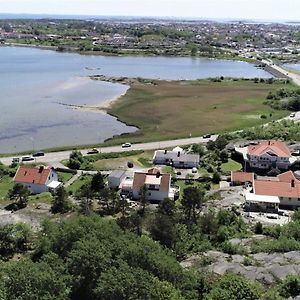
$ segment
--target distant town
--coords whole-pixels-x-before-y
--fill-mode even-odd
[[[298,61],[300,48],[299,25],[295,24],[267,23],[259,23],[242,21],[233,23],[210,21],[198,21],[130,19],[111,19],[86,20],[38,19],[0,20],[0,39],[3,44],[12,44],[33,45],[54,48],[60,51],[72,51],[113,54],[165,55],[170,56],[198,56],[234,59],[234,58],[243,59],[271,58],[286,62]]]

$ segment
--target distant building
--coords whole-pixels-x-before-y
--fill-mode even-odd
[[[36,194],[50,191],[55,190],[62,184],[58,180],[58,176],[54,168],[41,166],[37,167],[20,166],[17,171],[13,179],[14,182],[22,184],[30,190],[32,194]]]
[[[150,201],[161,201],[165,199],[165,198],[169,198],[174,199],[174,193],[171,187],[171,174],[166,174],[160,173],[160,170],[156,168],[152,168],[146,172],[135,172],[134,175],[133,180],[132,193],[133,199],[138,200],[140,199],[142,194],[141,191],[145,185],[146,191],[146,198]]]
[[[243,154],[244,161],[248,163],[250,167],[254,169],[265,170],[274,169],[276,168],[282,170],[288,170],[291,165],[295,163],[297,159],[291,155],[291,153],[287,146],[283,142],[271,140],[265,140],[255,145],[249,145],[248,147],[240,148],[235,148],[236,152]]]
[[[187,154],[181,151],[156,150],[158,151],[155,151],[153,159],[153,163],[157,165],[168,165],[172,166],[176,168],[191,168],[195,167],[197,168],[199,166],[200,158],[199,154]]]

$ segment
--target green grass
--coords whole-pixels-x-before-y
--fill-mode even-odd
[[[167,173],[173,175],[175,175],[175,172],[173,167],[169,166],[165,166],[162,168],[162,172],[165,173]]]
[[[237,171],[242,169],[242,165],[239,163],[231,159],[229,159],[227,163],[223,163],[221,166],[221,169],[226,172],[233,171]]]
[[[13,183],[12,178],[8,176],[5,176],[0,179],[0,200],[5,200],[6,198],[6,196],[10,188],[11,189],[13,187]]]
[[[185,180],[177,180],[175,184],[176,185],[180,187],[180,195],[178,200],[178,204],[179,204],[183,196],[183,192],[185,188],[190,187],[202,187],[203,184],[198,182],[193,181],[189,184],[187,184]]]
[[[74,175],[72,173],[62,172],[57,172],[59,181],[64,183],[70,180]]]
[[[33,195],[29,197],[29,204],[35,204],[39,203],[50,204],[52,203],[53,196],[52,195],[50,192],[43,192],[45,193],[36,194],[38,195]]]
[[[259,83],[243,80],[225,80],[221,82],[213,82],[209,80],[198,80],[194,81],[156,81],[152,84],[134,83],[124,96],[114,103],[108,112],[128,124],[133,125],[139,128],[138,132],[117,137],[107,142],[107,144],[121,143],[126,141],[137,142],[172,139],[193,136],[199,136],[205,133],[230,131],[254,126],[276,120],[288,115],[287,111],[273,109],[263,103],[268,93],[283,87],[293,89],[294,85],[275,81],[273,84]],[[266,115],[267,119],[261,119],[261,115]]]
[[[127,167],[127,162],[130,161],[134,164],[135,167],[146,168],[150,168],[152,165],[153,151],[144,151],[146,152],[139,153],[137,154],[124,157],[101,159],[98,160],[93,163],[93,169],[101,171],[105,170],[109,170],[122,168],[126,169]],[[125,153],[122,154],[125,155]]]
[[[86,183],[91,180],[92,175],[82,175],[69,186],[66,188],[67,192],[74,194],[75,194],[77,190],[78,190]]]

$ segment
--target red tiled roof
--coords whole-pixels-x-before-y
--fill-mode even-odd
[[[136,172],[134,173],[133,184],[133,190],[139,191],[145,184],[146,180],[147,177],[149,181],[149,177],[152,176],[156,178],[157,174],[158,173],[150,173]],[[171,178],[171,175],[169,174],[160,174],[160,185],[159,191],[162,192],[168,192]]]
[[[260,156],[268,152],[269,152],[273,153],[279,157],[290,157],[291,155],[290,151],[286,145],[283,142],[271,140],[269,141],[262,141],[257,145],[252,145],[248,146],[248,154],[258,156]]]
[[[292,171],[289,171],[277,176],[277,180],[260,179],[254,181],[254,190],[255,194],[260,195],[277,196],[281,197],[296,198],[300,198],[300,182],[294,175]]]
[[[51,168],[39,167],[34,167],[20,166],[16,173],[15,178],[14,176],[14,181],[20,183],[31,183],[43,185],[46,183],[51,171]]]
[[[235,171],[231,172],[231,181],[234,182],[239,182],[243,183],[248,182],[253,182],[254,178],[254,173],[250,173],[238,171]]]

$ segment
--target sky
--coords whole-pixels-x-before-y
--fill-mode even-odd
[[[72,15],[127,16],[181,17],[216,19],[242,19],[275,20],[285,20],[300,21],[300,0],[0,0],[0,13],[29,14],[51,14]]]

